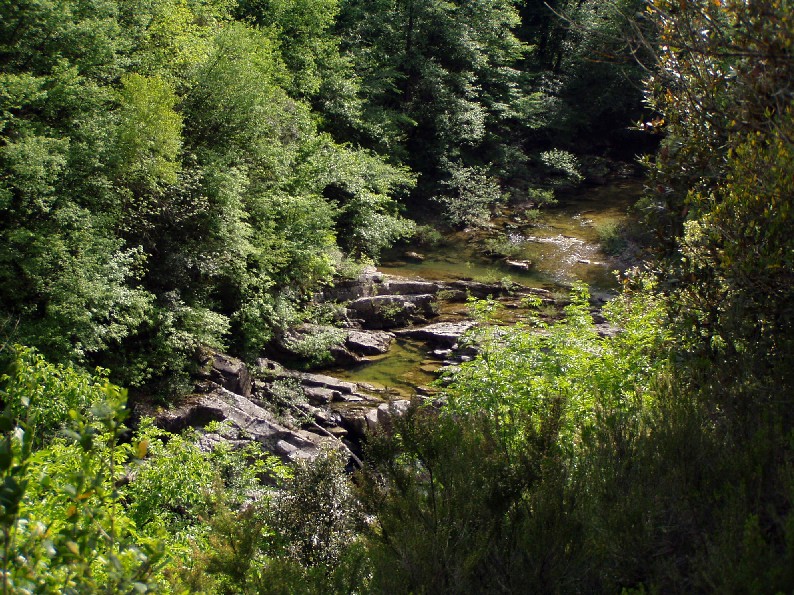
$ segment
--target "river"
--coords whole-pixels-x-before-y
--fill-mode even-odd
[[[393,257],[385,259],[379,269],[385,274],[442,281],[464,279],[485,282],[508,281],[534,288],[544,289],[558,295],[566,292],[571,283],[579,279],[590,285],[593,294],[606,299],[615,294],[618,284],[613,271],[621,268],[621,262],[603,251],[598,237],[606,230],[617,228],[631,218],[630,209],[642,193],[642,182],[635,180],[623,180],[604,186],[584,189],[563,198],[558,206],[542,210],[538,215],[528,216],[519,211],[512,211],[494,219],[490,227],[485,230],[470,230],[448,234],[439,244],[431,248],[420,248],[424,260]],[[435,372],[441,365],[444,357],[433,355],[424,342],[396,339],[388,354],[352,368],[334,368],[327,372],[339,378],[386,388],[401,397],[412,396],[417,387],[430,385],[436,376]],[[441,303],[439,321],[454,320],[465,316],[465,305]],[[510,252],[509,259],[492,257],[486,253],[488,247],[496,244]],[[507,263],[507,259],[515,263],[527,263],[527,271]]]

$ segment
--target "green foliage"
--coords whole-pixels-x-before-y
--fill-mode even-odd
[[[554,176],[563,179],[552,182],[554,185],[567,184],[575,184],[582,181],[583,178],[579,170],[580,166],[575,156],[568,152],[557,149],[545,151],[540,154],[540,161],[550,172]]]
[[[483,224],[489,220],[492,208],[504,201],[505,198],[496,180],[488,175],[483,168],[475,168],[452,166],[450,179],[444,183],[452,194],[439,196],[437,200],[443,204],[445,217],[454,226],[459,226]]]
[[[444,2],[433,0],[406,2],[383,0],[375,2],[344,2],[339,20],[346,48],[351,54],[365,100],[362,116],[352,136],[421,173],[419,192],[426,198],[439,192],[438,182],[454,174],[453,163],[465,168],[482,168],[484,163],[496,162],[489,175],[515,161],[508,155],[521,154],[520,143],[511,136],[511,130],[524,130],[528,108],[537,107],[526,99],[523,74],[514,67],[528,48],[512,34],[519,20],[514,4],[508,0],[492,2]],[[513,152],[505,150],[501,143],[509,144]]]
[[[613,449],[618,436],[643,436],[642,427],[657,409],[653,380],[670,368],[665,355],[671,339],[664,325],[664,301],[655,293],[650,279],[641,291],[626,294],[612,305],[607,316],[620,321],[622,330],[613,336],[600,337],[593,326],[585,287],[577,287],[562,321],[550,326],[537,319],[531,325],[514,328],[481,326],[475,337],[481,353],[474,361],[462,364],[445,390],[447,403],[442,409],[420,408],[396,423],[394,434],[373,439],[367,452],[369,464],[360,492],[367,511],[377,519],[369,536],[373,566],[373,583],[379,592],[481,592],[499,580],[507,592],[529,590],[614,590],[615,582],[593,560],[606,564],[590,547],[619,548],[624,535],[599,523],[598,505],[620,514],[613,504],[593,499],[595,492],[620,496],[609,475],[594,473],[601,452],[626,465]],[[473,304],[481,321],[493,315],[494,303],[480,302]]]
[[[31,430],[25,420],[15,419],[12,410],[3,411],[0,450],[3,454],[0,467],[3,485],[0,495],[0,529],[2,533],[2,578],[4,591],[21,592],[65,593],[137,591],[144,592],[156,589],[155,573],[164,555],[163,544],[157,539],[142,539],[123,510],[116,483],[121,477],[124,463],[134,459],[132,448],[117,443],[121,431],[127,392],[104,381],[100,387],[96,379],[47,364],[32,352],[20,350],[15,363],[15,381],[12,385],[13,396],[31,402],[31,419],[49,421],[59,411],[73,405],[91,405],[87,410],[69,409],[65,438],[54,438],[44,447],[34,451]],[[33,378],[41,382],[41,388],[27,387],[33,398],[24,397],[24,380]],[[42,407],[43,399],[52,401],[51,405]]]
[[[596,231],[601,248],[606,254],[613,255],[619,254],[626,246],[626,240],[623,235],[627,232],[620,225],[614,222],[605,222],[596,226]]]
[[[348,333],[345,329],[330,327],[322,327],[318,329],[313,329],[309,332],[285,338],[286,347],[310,366],[317,366],[331,360],[331,348],[342,346]]]
[[[450,388],[449,407],[456,413],[488,417],[500,437],[506,451],[515,453],[522,450],[525,437],[552,432],[548,439],[567,457],[573,457],[582,433],[595,425],[599,409],[607,408],[616,414],[630,414],[643,408],[642,390],[653,376],[663,369],[664,361],[658,357],[668,337],[662,324],[664,313],[662,302],[650,293],[631,296],[610,304],[606,317],[623,326],[622,331],[613,338],[600,339],[590,316],[587,289],[579,285],[572,296],[573,302],[564,309],[565,318],[551,328],[538,317],[529,328],[520,324],[508,331],[500,327],[486,327],[475,337],[482,350],[481,357],[460,367]]]
[[[313,462],[300,464],[295,469],[294,476],[285,483],[284,488],[274,498],[271,525],[275,531],[284,555],[306,566],[324,565],[331,567],[344,557],[345,548],[351,546],[356,539],[356,530],[360,527],[361,520],[349,481],[344,472],[346,460],[338,451],[329,451],[324,453]]]
[[[117,130],[118,138],[114,156],[119,177],[140,192],[157,191],[161,185],[172,185],[176,183],[180,165],[178,158],[181,147],[181,135],[182,121],[180,115],[173,110],[177,99],[173,91],[166,82],[158,78],[148,78],[135,74],[122,76],[120,120]]]
[[[503,529],[514,515],[511,508],[523,485],[532,481],[530,470],[523,465],[532,453],[520,464],[507,460],[495,443],[493,433],[481,424],[460,423],[451,416],[420,407],[395,422],[394,434],[372,437],[367,449],[368,465],[362,477],[359,493],[366,511],[376,519],[367,535],[372,559],[374,592],[417,593],[444,592],[482,592],[488,590],[502,570],[503,555],[512,555]],[[500,580],[511,580],[510,576],[501,575]]]
[[[30,348],[15,346],[11,355],[13,361],[6,374],[0,375],[0,398],[5,407],[5,415],[11,416],[15,423],[24,423],[28,438],[33,444],[40,446],[54,438],[58,430],[76,414],[84,414],[93,406],[106,398],[107,371],[98,370],[96,375],[90,376],[73,368],[48,363],[41,354]]]
[[[70,0],[56,4],[16,3],[0,7],[0,46],[4,55],[0,101],[0,244],[0,313],[15,324],[14,341],[34,345],[58,361],[104,365],[127,384],[165,393],[179,390],[196,346],[229,343],[242,354],[256,355],[302,301],[334,274],[341,247],[352,257],[374,257],[389,244],[413,231],[394,200],[414,184],[411,174],[366,151],[340,145],[318,129],[323,114],[356,114],[355,83],[332,30],[337,3],[283,2],[234,6],[225,0],[206,2],[105,0],[85,3]]]

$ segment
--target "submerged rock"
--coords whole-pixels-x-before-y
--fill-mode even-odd
[[[514,260],[506,259],[505,262],[506,265],[511,268],[523,271],[528,271],[531,266],[531,262],[527,260]]]
[[[448,284],[451,289],[463,291],[475,298],[482,299],[490,297],[498,297],[510,294],[511,288],[501,283],[486,283],[469,280],[456,280]]]

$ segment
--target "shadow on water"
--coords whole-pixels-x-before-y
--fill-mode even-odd
[[[419,341],[397,339],[392,344],[388,353],[382,356],[371,358],[369,362],[350,367],[329,370],[330,374],[337,378],[362,383],[371,384],[380,389],[387,388],[392,392],[404,398],[409,397],[414,394],[416,387],[430,384],[436,377],[434,372],[440,365],[441,361],[431,360],[425,344]]]

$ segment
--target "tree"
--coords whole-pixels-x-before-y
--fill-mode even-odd
[[[346,50],[352,53],[361,81],[366,107],[360,140],[402,162],[423,175],[430,187],[448,171],[449,164],[461,161],[463,165],[480,165],[492,155],[482,155],[482,147],[490,147],[490,130],[500,130],[506,121],[520,124],[522,91],[520,84],[521,74],[512,67],[526,49],[511,32],[519,20],[512,2],[439,2],[432,0],[414,0],[395,2],[384,0],[375,4],[350,1],[343,5],[340,22]]]

